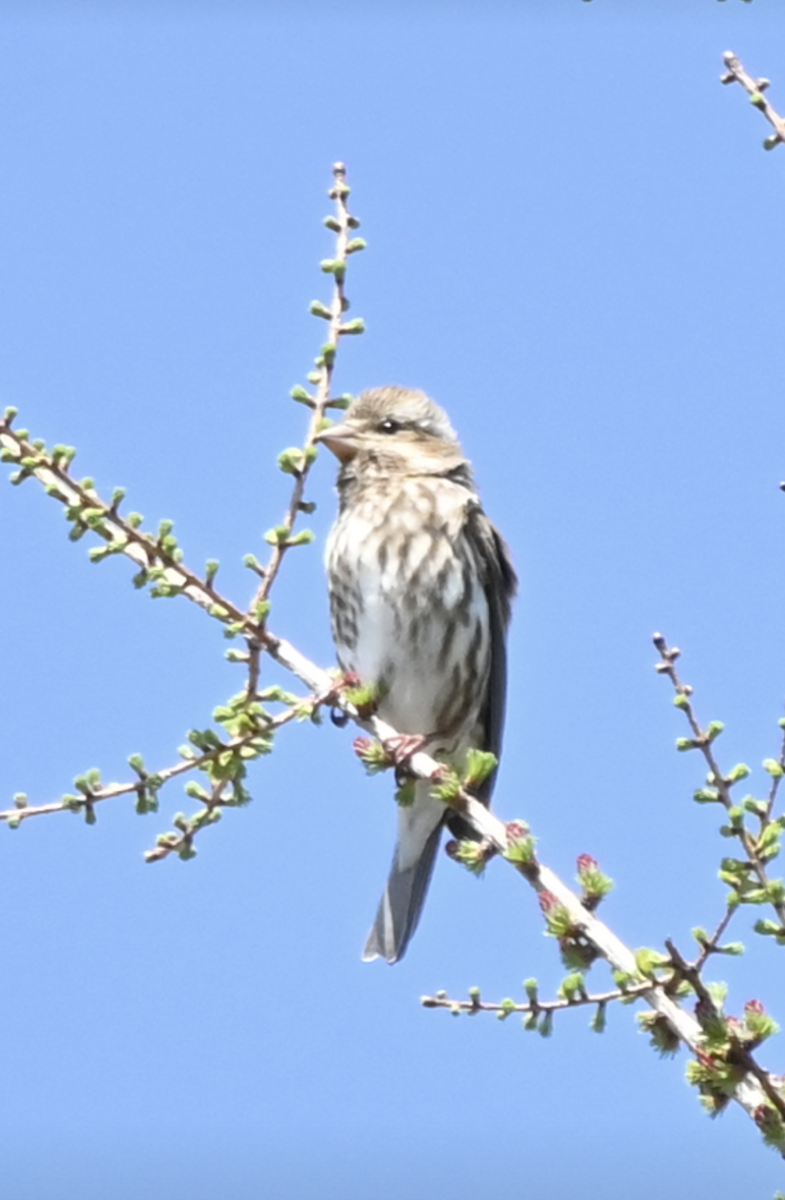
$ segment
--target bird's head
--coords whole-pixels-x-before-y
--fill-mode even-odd
[[[449,473],[466,465],[465,457],[446,413],[422,391],[396,386],[388,386],[364,391],[350,405],[342,422],[318,434],[316,440],[327,446],[341,462],[344,472],[348,468],[352,474],[363,473],[413,475]]]

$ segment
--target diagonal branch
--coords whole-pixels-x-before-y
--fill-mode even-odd
[[[749,94],[751,103],[761,111],[774,129],[775,133],[764,141],[764,148],[768,150],[772,149],[785,140],[785,121],[773,107],[764,94],[770,85],[770,81],[764,78],[756,79],[749,75],[736,55],[729,51],[722,56],[728,72],[720,78],[723,84],[740,83]]]

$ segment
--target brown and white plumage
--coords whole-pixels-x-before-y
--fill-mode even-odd
[[[328,542],[327,557],[333,632],[340,665],[377,689],[379,715],[400,733],[426,736],[428,752],[459,760],[470,746],[500,754],[506,689],[505,636],[517,582],[506,545],[482,510],[471,470],[445,412],[422,392],[392,386],[365,391],[352,403],[343,422],[319,436],[341,461],[338,479],[339,512]],[[468,835],[460,820],[430,795],[428,785],[418,782],[413,806],[399,808],[397,842],[389,879],[362,957],[396,961],[402,956],[419,920],[444,822],[458,836]],[[480,798],[489,802],[493,777],[485,782]]]

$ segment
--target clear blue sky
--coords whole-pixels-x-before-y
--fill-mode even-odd
[[[526,0],[516,4],[1,5],[0,13],[0,397],[36,435],[79,447],[78,467],[106,489],[120,483],[147,518],[174,517],[190,563],[220,557],[225,590],[244,603],[253,582],[240,564],[282,512],[287,486],[274,457],[302,436],[304,411],[286,398],[308,369],[322,331],[306,307],[328,291],[317,264],[332,248],[322,224],[331,162],[345,158],[369,250],[352,264],[348,293],[369,331],[341,348],[338,385],[350,391],[391,381],[425,388],[447,407],[474,462],[487,508],[510,540],[523,584],[513,623],[507,741],[495,807],[532,823],[545,861],[570,876],[577,853],[592,852],[618,883],[606,919],[635,947],[673,936],[687,952],[691,925],[713,925],[723,908],[715,814],[691,803],[701,763],[673,751],[682,728],[648,640],[657,627],[681,647],[701,717],[724,719],[723,764],[776,754],[785,686],[785,495],[782,323],[785,150],[764,154],[765,123],[740,89],[719,86],[722,51],[733,48],[785,111],[785,14],[780,0]],[[517,996],[531,974],[551,993],[564,975],[530,892],[499,862],[481,883],[441,860],[420,930],[400,966],[362,965],[359,954],[390,859],[395,815],[388,780],[366,781],[350,750],[350,734],[294,728],[252,773],[253,805],[205,834],[197,860],[146,866],[141,855],[185,801],[172,784],[156,817],[138,818],[127,801],[103,806],[94,829],[66,814],[0,832],[5,1033],[0,1049],[4,1194],[16,1200],[204,1200],[528,1197],[769,1197],[785,1173],[740,1110],[710,1124],[683,1079],[684,1059],[662,1064],[636,1031],[631,1009],[613,1010],[603,1039],[588,1032],[586,1011],[564,1015],[549,1043],[508,1023],[422,1011],[418,996],[439,988]],[[4,794],[56,799],[90,765],[123,779],[131,751],[158,768],[240,683],[217,627],[191,606],[135,594],[126,562],[89,566],[84,542],[71,546],[60,509],[33,484],[0,490],[3,572],[0,776]],[[315,481],[317,547],[293,555],[276,595],[273,625],[321,664],[332,663],[320,548],[333,511],[333,462],[322,456]],[[784,959],[749,931],[746,913],[737,924],[749,956],[721,964],[735,1012],[753,995],[785,1020]],[[785,1062],[781,1037],[761,1057],[775,1071]]]

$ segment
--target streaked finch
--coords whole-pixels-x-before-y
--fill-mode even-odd
[[[378,715],[403,735],[423,735],[428,753],[460,762],[469,746],[500,754],[506,691],[505,637],[517,581],[506,544],[482,509],[470,466],[444,411],[422,392],[390,385],[362,393],[348,409],[344,421],[322,433],[319,439],[339,458],[339,512],[328,541],[327,560],[333,635],[341,668],[375,689]],[[398,837],[389,878],[364,950],[363,959],[386,958],[391,964],[402,957],[417,927],[444,825],[460,838],[472,835],[460,818],[430,794],[428,783],[416,783],[414,804],[398,809]],[[492,774],[479,789],[480,800],[488,804],[494,779]]]

